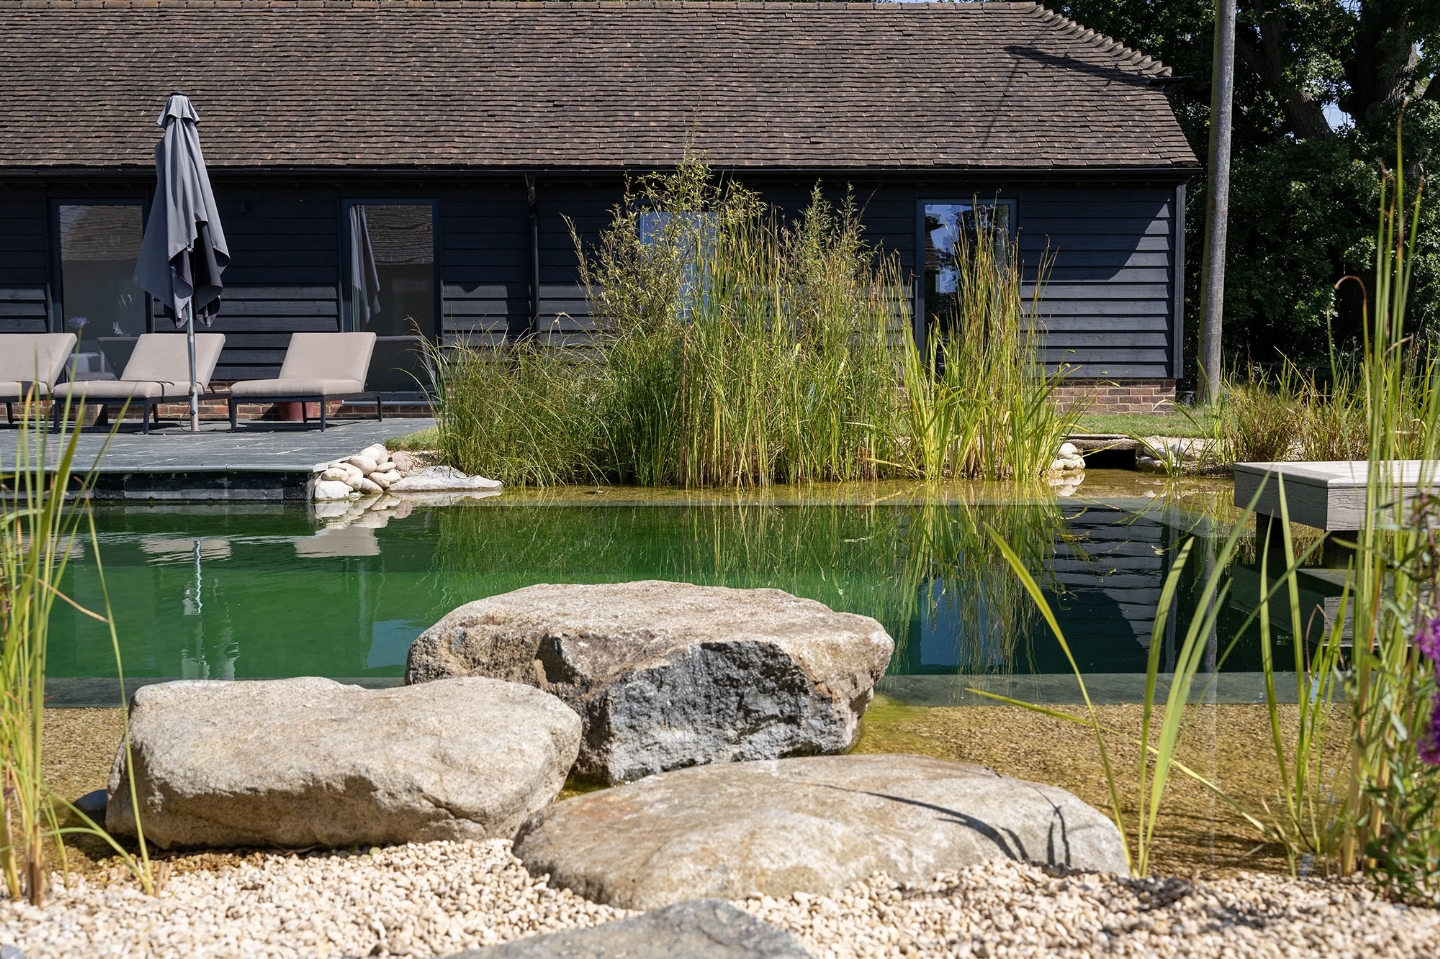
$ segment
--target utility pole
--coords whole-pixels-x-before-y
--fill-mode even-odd
[[[1220,399],[1223,374],[1221,345],[1232,139],[1236,14],[1236,0],[1216,0],[1217,9],[1213,48],[1206,228],[1206,242],[1202,256],[1200,376],[1202,382],[1201,397],[1212,405]]]

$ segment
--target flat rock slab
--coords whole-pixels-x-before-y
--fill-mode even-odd
[[[403,478],[391,483],[389,489],[394,492],[414,492],[419,493],[476,490],[499,490],[502,486],[501,482],[480,476],[470,476],[452,467],[446,466],[430,466],[413,472]]]
[[[1108,818],[1063,789],[999,776],[981,767],[906,755],[857,755],[704,766],[660,774],[628,785],[564,800],[537,813],[521,831],[514,850],[532,874],[598,902],[631,909],[652,909],[697,896],[735,899],[763,895],[786,897],[797,891],[827,895],[881,870],[899,882],[927,882],[939,873],[1002,857],[1085,870],[1127,873],[1124,849],[1118,830]]]
[[[549,802],[561,788],[579,747],[580,718],[560,700],[529,686],[481,678],[459,679],[413,687],[366,689],[319,678],[245,682],[183,681],[146,686],[136,692],[129,712],[136,784],[146,838],[163,848],[209,846],[337,847],[449,839],[510,838],[526,817]],[[110,777],[105,819],[109,832],[131,836],[135,829],[121,746]]]
[[[575,772],[610,784],[695,764],[840,752],[849,747],[895,645],[882,625],[869,617],[833,611],[820,603],[773,589],[745,590],[656,581],[602,585],[538,585],[467,604],[450,613],[411,644],[405,681],[414,684],[445,677],[480,675],[531,683],[561,698],[579,712],[586,727]]]
[[[461,953],[450,959],[810,959],[810,955],[790,933],[755,918],[721,900],[707,899],[683,902],[630,919],[607,923],[593,928],[568,930]]]

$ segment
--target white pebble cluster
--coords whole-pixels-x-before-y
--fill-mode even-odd
[[[1211,452],[1213,444],[1205,439],[1167,439],[1160,437],[1148,437],[1136,452],[1136,469],[1145,472],[1163,473],[1178,470],[1194,470]]]
[[[1084,480],[1085,461],[1079,449],[1073,443],[1067,442],[1062,444],[1055,459],[1044,477],[1046,482],[1059,497],[1068,497],[1075,494]]]
[[[904,887],[879,874],[834,896],[795,895],[786,899],[756,898],[736,903],[756,916],[792,931],[815,956],[827,959],[870,957],[1234,957],[1347,956],[1359,959],[1433,959],[1440,951],[1440,912],[1379,902],[1365,885],[1248,874],[1213,882],[1084,874],[1056,875],[1034,866],[1002,860],[941,876],[926,886]],[[531,878],[505,841],[413,844],[358,854],[260,855],[231,868],[175,875],[156,898],[145,897],[131,882],[100,885],[79,881],[70,890],[57,889],[46,908],[0,900],[0,944],[18,946],[29,959],[48,957],[282,957],[437,956],[549,931],[594,925],[634,913],[595,904]]]
[[[329,464],[320,473],[314,489],[314,498],[318,501],[330,501],[379,494],[403,477],[413,466],[409,454],[402,452],[390,453],[383,444],[373,444],[355,455]]]
[[[1050,464],[1050,471],[1055,472],[1083,471],[1085,467],[1085,459],[1076,445],[1070,442],[1065,442],[1060,445],[1056,458]]]
[[[833,897],[798,895],[782,900],[754,899],[739,904],[757,917],[792,930],[817,958],[922,956],[977,957],[1273,957],[1343,956],[1358,959],[1431,959],[1440,954],[1440,911],[1405,908],[1380,901],[1363,885],[1252,874],[1211,882],[1088,874],[1057,876],[1035,866],[1003,860],[938,877],[932,884],[910,889],[878,875]]]

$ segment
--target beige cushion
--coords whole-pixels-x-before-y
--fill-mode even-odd
[[[139,336],[120,381],[149,381],[172,384],[186,384],[189,378],[189,362],[187,338],[183,333],[152,333]],[[206,393],[225,342],[225,335],[216,333],[197,333],[195,337],[196,355],[195,378],[198,390]],[[187,386],[180,391],[188,394],[189,390]],[[97,395],[92,390],[88,395]]]
[[[327,396],[362,392],[376,338],[374,332],[321,333],[298,332],[292,335],[280,373],[277,379],[241,381],[232,385],[231,394],[238,397],[301,396]]]
[[[376,338],[372,332],[322,333],[299,332],[293,333],[278,379],[344,380],[359,382],[362,390]]]
[[[238,397],[319,396],[330,396],[359,393],[363,391],[364,381],[310,378],[255,380],[235,382],[232,386],[230,395]]]
[[[0,383],[27,383],[33,381],[52,388],[77,342],[73,333],[49,333],[39,334],[9,333],[0,335]]]
[[[27,384],[17,381],[0,381],[0,402],[22,401],[27,394],[28,390]],[[48,391],[44,389],[43,385],[39,385],[37,389],[37,396],[43,397],[48,395]]]
[[[84,380],[62,385],[58,391],[61,396],[67,395],[77,401],[82,399],[95,400],[120,400],[134,398],[162,399],[167,396],[174,397],[188,396],[188,389],[182,384],[151,381],[101,380]]]

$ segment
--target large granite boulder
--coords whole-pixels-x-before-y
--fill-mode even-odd
[[[882,870],[899,882],[929,882],[935,874],[1002,857],[1093,871],[1127,872],[1122,838],[1111,820],[1063,789],[999,776],[981,767],[907,755],[852,755],[704,766],[660,774],[630,784],[565,800],[538,812],[521,830],[514,849],[532,873],[598,902],[631,909],[652,909],[695,897],[788,896],[797,891],[826,895]]]
[[[869,617],[832,611],[822,604],[773,589],[745,590],[656,581],[598,585],[537,585],[468,604],[451,612],[417,639],[409,650],[406,681],[415,684],[446,677],[482,675],[535,685],[563,699],[581,714],[585,729],[575,772],[610,784],[695,764],[840,752],[852,744],[875,682],[887,665],[895,644],[879,623]]]
[[[810,955],[791,934],[719,900],[709,899],[684,902],[629,919],[610,922],[591,928],[574,929],[532,937],[454,955],[449,959],[810,959]]]
[[[448,839],[510,838],[526,817],[549,802],[561,788],[578,750],[580,723],[575,713],[558,699],[529,686],[482,678],[458,679],[421,686],[370,690],[318,678],[242,682],[182,681],[142,687],[133,698],[129,716],[136,784],[146,838],[163,848],[205,846],[342,846]],[[105,828],[114,834],[134,834],[134,821],[121,746],[110,776]]]

